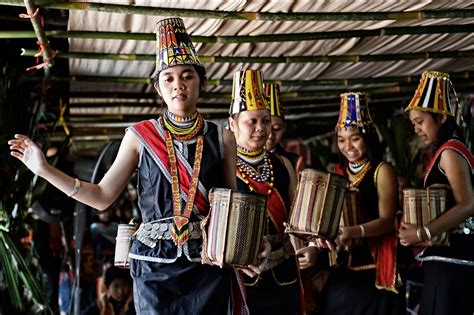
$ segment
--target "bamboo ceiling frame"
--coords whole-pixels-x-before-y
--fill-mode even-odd
[[[304,80],[266,80],[266,82],[275,83],[285,86],[315,86],[319,85],[324,86],[330,85],[339,86],[347,86],[361,84],[399,83],[417,83],[420,78],[419,74],[415,76],[396,76],[374,77],[366,77],[347,79],[326,79]],[[102,76],[59,76],[51,75],[51,81],[63,81],[92,82],[107,82],[141,84],[152,84],[153,82],[152,78],[146,77],[124,77]],[[450,78],[455,79],[469,79],[474,77],[474,71],[464,71],[462,72],[450,72]],[[208,79],[207,85],[211,86],[218,85],[223,85],[232,86],[232,80]],[[33,80],[36,78],[29,78]]]
[[[455,51],[433,51],[409,53],[385,54],[353,55],[317,55],[307,56],[269,57],[254,56],[256,57],[238,56],[200,56],[199,60],[204,63],[265,63],[269,64],[284,63],[301,63],[324,62],[367,62],[390,61],[404,60],[427,59],[457,58],[474,57],[474,50],[459,50]],[[104,60],[129,61],[156,61],[156,54],[120,54],[98,53],[76,52],[58,52],[56,58],[63,58],[89,59]],[[37,50],[26,49],[22,49],[21,56],[35,56]]]
[[[391,12],[341,12],[335,13],[329,12],[319,13],[291,13],[249,12],[239,12],[206,10],[180,9],[123,5],[88,2],[72,2],[41,0],[36,1],[37,6],[50,9],[71,10],[98,11],[105,12],[129,14],[137,14],[159,16],[175,16],[195,18],[216,19],[256,20],[269,21],[358,21],[381,20],[413,20],[434,19],[457,18],[470,18],[474,17],[474,9],[440,10],[405,11]],[[20,6],[24,6],[24,2],[20,0],[0,0],[0,5]]]
[[[443,33],[469,33],[474,32],[474,24],[456,24],[454,25],[418,26],[414,27],[391,27],[367,30],[334,31],[306,33],[280,34],[250,35],[226,36],[191,36],[192,41],[198,43],[219,44],[242,43],[255,43],[278,42],[340,39],[358,37],[360,38],[382,36],[405,35],[421,35]],[[45,32],[46,36],[53,38],[111,39],[120,40],[133,40],[156,41],[156,34],[152,33],[105,32],[93,31],[76,31],[50,30]],[[31,31],[4,30],[6,31],[0,31],[0,39],[17,39],[36,38],[36,34]]]

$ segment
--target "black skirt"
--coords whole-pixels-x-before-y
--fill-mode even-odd
[[[436,261],[423,262],[424,276],[424,285],[421,299],[419,315],[443,315],[448,314],[465,315],[470,315],[474,314],[474,266],[468,266]]]
[[[390,291],[377,289],[375,286],[375,269],[356,271],[350,270],[346,268],[339,267],[332,270],[327,283],[323,290],[321,298],[321,310],[320,314],[325,314],[332,315],[336,314],[341,315],[371,315],[369,314],[391,315],[406,314],[405,300],[404,291],[401,291],[397,294]]]
[[[181,314],[185,315],[196,314],[227,314],[230,308],[230,301],[231,269],[222,269],[218,267],[203,265],[198,262],[189,262],[185,257],[179,257],[176,262],[169,264],[136,260],[132,260],[131,267],[131,273],[134,280],[134,302],[137,314]]]

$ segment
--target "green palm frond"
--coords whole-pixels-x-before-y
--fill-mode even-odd
[[[25,260],[11,239],[8,233],[3,228],[0,232],[0,261],[3,267],[3,273],[5,280],[8,294],[13,307],[19,312],[24,312],[26,307],[31,304],[44,311],[45,314],[54,314],[48,302],[48,298],[45,294],[37,280],[31,272]]]

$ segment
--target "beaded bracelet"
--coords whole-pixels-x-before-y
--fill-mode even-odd
[[[72,197],[77,194],[77,193],[79,190],[80,186],[80,182],[78,178],[75,178],[74,181],[74,183],[72,191],[68,194],[67,195],[68,197]]]

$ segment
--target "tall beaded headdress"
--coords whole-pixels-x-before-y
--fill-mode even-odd
[[[156,63],[156,69],[154,75],[170,67],[180,65],[196,65],[202,67],[203,66],[199,60],[194,46],[186,30],[183,19],[174,17],[161,20],[157,23],[156,44],[157,44]]]
[[[259,70],[254,70],[248,69],[234,73],[233,81],[232,98],[229,113],[231,115],[245,111],[256,110],[270,110],[267,102],[262,92],[263,84],[262,72]]]
[[[336,129],[340,129],[350,127],[356,127],[361,128],[363,132],[371,130],[375,128],[375,126],[371,117],[367,101],[367,93],[352,92],[340,94],[341,100],[340,111],[338,121],[336,125]]]
[[[275,116],[284,118],[284,113],[281,102],[280,93],[280,88],[278,84],[270,83],[265,83],[264,86],[264,95],[269,105],[270,109],[271,116]]]
[[[444,72],[436,71],[425,71],[422,75],[416,91],[410,103],[405,109],[406,112],[413,109],[454,116],[454,112],[451,104],[449,92],[451,92],[455,95],[454,88],[449,78],[449,74]]]

